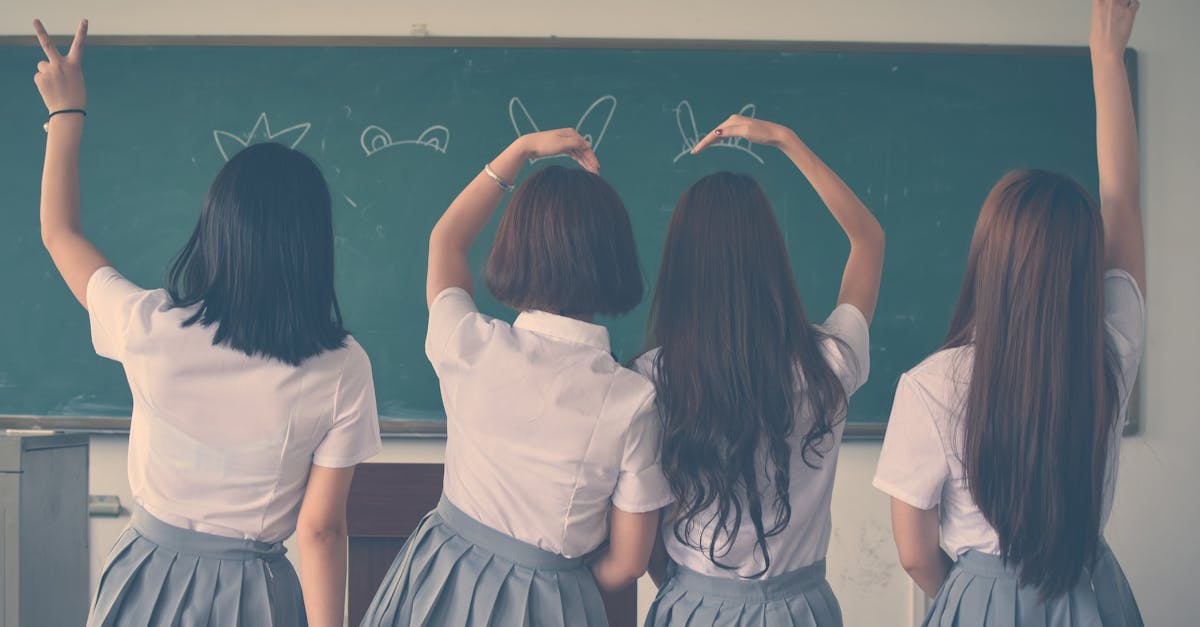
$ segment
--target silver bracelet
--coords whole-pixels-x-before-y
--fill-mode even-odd
[[[491,168],[488,162],[484,167],[484,172],[505,192],[510,192],[514,190],[515,186],[506,182],[497,175]]]

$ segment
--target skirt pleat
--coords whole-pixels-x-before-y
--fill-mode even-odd
[[[1107,545],[1102,541],[1094,570],[1084,573],[1072,591],[1043,602],[1037,589],[1020,585],[1017,568],[1005,565],[999,556],[970,551],[959,557],[935,598],[924,623],[926,627],[952,627],[963,625],[986,627],[1143,627],[1142,619],[1132,592],[1118,562]]]
[[[607,627],[604,603],[590,571],[581,559],[569,559],[524,543],[475,521],[444,498],[435,510],[425,517],[397,555],[361,624],[365,627],[387,626],[426,627],[488,626]]]
[[[280,542],[271,544],[205,534],[168,525],[138,508],[134,511],[131,523],[111,551],[94,598],[88,622],[88,627],[293,627],[307,625],[299,582]]]
[[[686,627],[702,625],[706,627],[842,627],[840,607],[825,577],[825,562],[821,561],[802,569],[767,579],[747,580],[707,576],[672,563],[667,582],[660,590],[648,613],[646,627]]]

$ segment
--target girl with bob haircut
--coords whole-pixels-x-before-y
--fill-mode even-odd
[[[809,323],[796,287],[784,238],[765,194],[752,177],[722,172],[701,178],[682,195],[671,218],[649,321],[648,337],[651,350],[638,359],[637,367],[655,382],[662,431],[661,464],[675,500],[663,517],[652,573],[660,587],[646,625],[764,625],[841,626],[841,610],[825,578],[825,558],[831,531],[830,502],[848,398],[866,381],[869,369],[869,324],[879,292],[885,237],[878,222],[845,183],[789,129],[778,124],[734,115],[700,141],[692,152],[698,152],[724,137],[739,137],[780,149],[796,165],[850,239],[837,306],[821,326]]]
[[[587,142],[572,129],[523,135],[486,166],[453,202],[430,234],[427,291],[429,318],[426,352],[439,378],[447,419],[444,496],[435,511],[428,514],[400,551],[364,619],[364,626],[598,626],[608,625],[599,589],[620,590],[645,572],[659,511],[671,494],[659,469],[652,385],[613,359],[606,329],[592,322],[594,314],[623,315],[641,301],[643,287],[629,218],[619,197],[598,174],[598,163]],[[514,193],[500,222],[486,270],[487,286],[498,299],[521,312],[512,325],[477,312],[467,252],[527,160],[566,153],[586,170],[549,167],[530,176]]]
[[[1138,142],[1123,55],[1139,3],[1135,0],[1093,0],[1090,42],[1096,100],[1100,211],[1082,187],[1064,175],[1032,170],[1010,172],[997,183],[983,204],[971,244],[963,286],[944,348],[901,377],[874,483],[892,497],[893,530],[902,565],[934,601],[925,625],[1038,626],[1142,626],[1141,615],[1121,568],[1102,537],[1113,501],[1121,426],[1145,346],[1144,251],[1139,204]],[[953,563],[938,543],[957,558]]]
[[[40,22],[33,23],[46,57],[34,79],[50,113],[41,200],[41,230],[44,244],[71,291],[88,312],[95,352],[123,363],[133,396],[128,471],[134,503],[131,523],[110,552],[91,609],[88,626],[333,626],[343,622],[346,564],[346,498],[355,465],[381,450],[370,364],[365,352],[344,330],[334,290],[334,257],[330,195],[321,173],[306,155],[275,144],[254,145],[231,158],[214,180],[192,236],[171,269],[168,289],[144,290],[121,276],[81,232],[78,162],[86,102],[82,66],[87,24],[84,20],[66,57],[55,48]],[[286,558],[283,541],[295,532],[305,568],[300,579]]]

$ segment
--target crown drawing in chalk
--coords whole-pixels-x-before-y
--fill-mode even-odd
[[[687,156],[702,137],[697,128],[693,111],[690,103],[686,100],[682,100],[676,108],[676,119],[678,128],[683,140],[683,150],[674,157],[673,162],[677,162],[685,156]],[[764,162],[762,158],[753,151],[753,145],[748,139],[737,137],[729,137],[711,144],[710,147],[717,147],[732,148],[743,152],[749,155],[760,163]],[[753,103],[745,105],[739,112],[741,116],[754,118],[756,113],[756,107]]]
[[[582,115],[575,127],[576,131],[587,141],[593,151],[598,150],[614,114],[618,102],[613,95],[605,95],[593,102]],[[540,128],[530,115],[523,102],[517,97],[513,97],[509,104],[509,114],[514,130],[518,137],[526,134],[540,132]],[[551,157],[530,158],[531,163],[542,159]]]
[[[239,136],[223,130],[213,130],[213,137],[220,152],[225,161],[229,160],[230,156],[253,143],[272,141],[286,145],[291,148],[295,148],[311,128],[311,123],[306,122],[294,125],[276,132],[272,131],[266,113],[262,112],[258,117],[252,129],[244,136]]]
[[[432,149],[443,154],[447,152],[450,139],[450,132],[447,127],[440,125],[431,126],[421,133],[419,137],[415,139],[394,140],[388,131],[379,126],[371,125],[364,129],[360,137],[360,144],[365,154],[369,157],[382,150],[400,145],[421,145]]]

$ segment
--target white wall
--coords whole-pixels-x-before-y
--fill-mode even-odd
[[[585,3],[559,0],[459,1],[370,0],[355,2],[209,0],[205,2],[116,0],[98,4],[74,0],[8,0],[0,17],[0,34],[27,34],[30,19],[41,16],[54,32],[70,32],[79,16],[90,17],[92,34],[201,34],[404,35],[420,24],[432,35],[733,38],[979,43],[1086,44],[1089,2],[1084,0],[745,0],[736,4],[714,0],[624,0]],[[1108,536],[1134,587],[1149,625],[1191,624],[1200,611],[1192,565],[1200,562],[1200,545],[1193,530],[1200,525],[1200,453],[1200,388],[1193,359],[1200,353],[1200,337],[1194,321],[1200,305],[1200,248],[1194,241],[1200,220],[1193,198],[1200,164],[1200,125],[1195,114],[1200,88],[1196,65],[1200,58],[1200,3],[1196,0],[1145,0],[1132,44],[1141,51],[1140,98],[1145,176],[1144,201],[1149,252],[1149,350],[1143,376],[1144,434],[1125,442],[1117,502]],[[842,455],[834,504],[835,537],[830,550],[830,579],[844,606],[848,625],[906,626],[910,594],[905,574],[894,565],[885,500],[868,486],[879,445],[849,444]],[[94,440],[92,484],[94,493],[119,493],[129,503],[123,468],[124,439],[107,437]],[[437,461],[442,456],[438,443],[390,441],[381,461]],[[120,522],[97,520],[93,526],[94,561],[97,565],[119,530]]]

